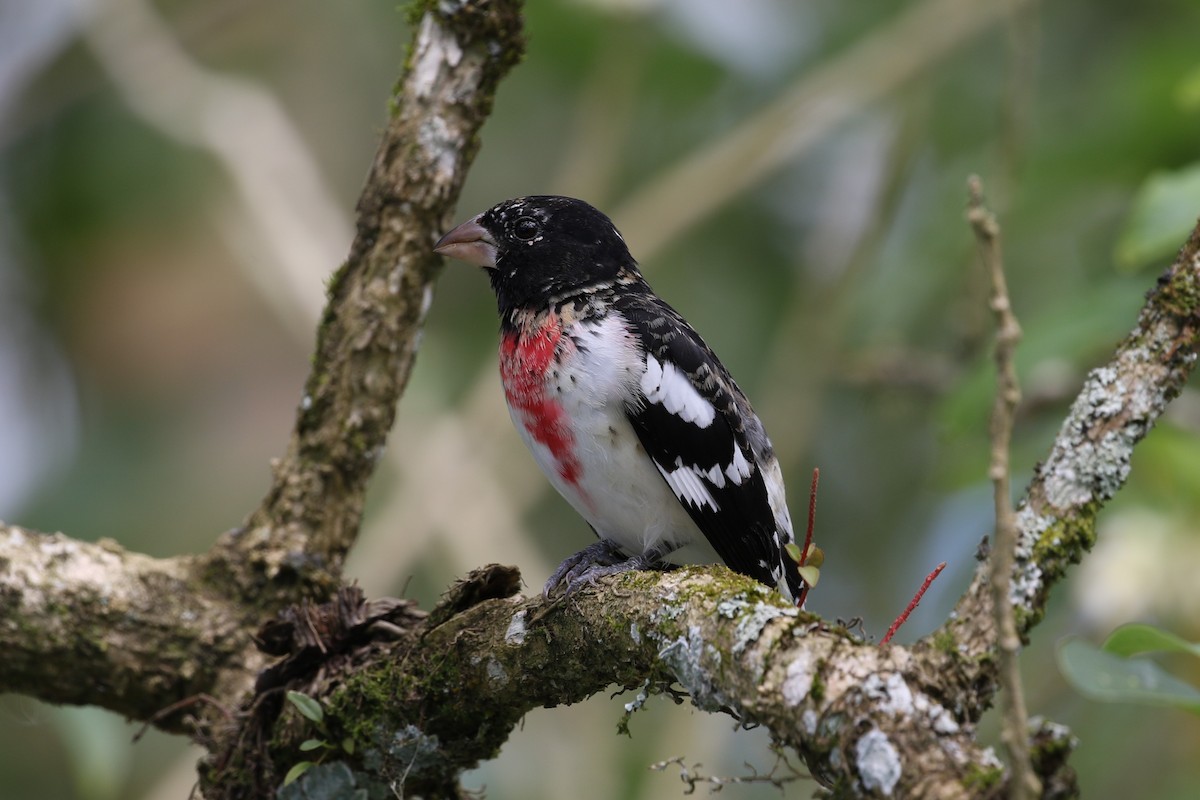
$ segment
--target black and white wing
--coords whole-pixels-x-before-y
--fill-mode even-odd
[[[727,566],[758,581],[778,587],[795,600],[804,584],[783,548],[793,538],[779,467],[761,424],[747,400],[716,356],[679,314],[652,293],[627,293],[614,303],[642,341],[646,351],[646,369],[641,378],[636,402],[626,409],[637,436],[671,490]]]

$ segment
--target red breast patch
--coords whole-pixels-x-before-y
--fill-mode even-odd
[[[512,408],[520,411],[526,428],[534,439],[546,447],[555,459],[560,477],[569,483],[577,485],[581,474],[581,466],[574,453],[574,441],[563,407],[556,399],[548,396],[546,390],[547,376],[553,363],[556,350],[562,337],[561,320],[551,313],[538,327],[519,332],[509,332],[502,337],[500,349],[500,370],[507,401]]]

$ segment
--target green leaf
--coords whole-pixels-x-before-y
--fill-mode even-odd
[[[1155,172],[1143,183],[1134,199],[1131,211],[1116,247],[1116,259],[1120,267],[1131,271],[1172,255],[1182,246],[1200,214],[1200,162],[1173,172]]]
[[[810,542],[807,557],[802,566],[807,566],[818,567],[822,566],[824,558],[824,552],[814,543]],[[804,555],[802,546],[794,542],[789,542],[784,548],[788,556],[797,564],[801,564],[801,560]]]
[[[314,762],[308,761],[302,761],[295,764],[286,774],[282,786],[286,786],[298,779],[300,776],[310,768],[314,766]]]
[[[1200,67],[1195,67],[1185,74],[1176,89],[1175,97],[1181,109],[1188,112],[1194,112],[1200,109]]]
[[[323,740],[317,739],[310,739],[303,742],[299,745],[299,750],[303,752],[307,752],[323,748],[329,747],[328,743]]]
[[[1174,677],[1153,661],[1138,658],[1128,659],[1106,652],[1083,640],[1076,638],[1068,638],[1059,644],[1057,656],[1060,669],[1066,679],[1080,692],[1091,699],[1108,702],[1127,702],[1145,705],[1164,705],[1200,714],[1200,690]]]
[[[287,693],[287,700],[293,704],[303,716],[318,724],[323,723],[323,710],[318,702],[314,699],[302,693],[289,690]]]
[[[347,737],[341,742],[341,748],[347,755],[353,755],[355,751],[355,746],[353,738]]]
[[[813,566],[798,567],[798,572],[801,578],[807,583],[809,587],[815,588],[819,581],[820,570]]]
[[[1200,657],[1200,644],[1192,643],[1164,630],[1146,624],[1129,624],[1119,628],[1110,635],[1102,647],[1103,650],[1118,656],[1127,657],[1150,652],[1188,653]]]

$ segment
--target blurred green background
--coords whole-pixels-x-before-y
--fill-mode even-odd
[[[1200,211],[1200,4],[1193,0],[1076,0],[1009,4],[970,0],[881,3],[689,0],[561,0],[529,4],[529,55],[503,85],[458,213],[463,218],[512,195],[553,192],[581,196],[613,215],[654,286],[704,334],[754,401],[780,451],[795,519],[802,517],[811,467],[822,468],[817,535],[827,562],[808,607],[831,618],[857,619],[877,639],[937,561],[950,565],[897,639],[908,642],[936,627],[968,581],[991,514],[986,428],[992,388],[986,285],[963,214],[967,174],[980,173],[1002,224],[1010,290],[1026,335],[1017,358],[1027,402],[1014,435],[1014,485],[1021,486],[1046,450],[1081,379],[1131,327],[1142,298]],[[163,555],[203,551],[257,503],[286,441],[308,363],[324,279],[349,248],[355,203],[410,35],[394,2],[60,0],[0,1],[0,519]],[[494,369],[496,317],[484,276],[455,264],[441,278],[424,343],[349,571],[373,594],[406,592],[429,605],[456,575],[491,560],[519,564],[532,591],[562,557],[590,541],[586,527],[549,491],[508,425]],[[1189,388],[1136,454],[1130,484],[1102,515],[1098,547],[1058,590],[1023,660],[1030,711],[1070,725],[1083,742],[1073,759],[1086,797],[1195,798],[1200,784],[1200,721],[1177,711],[1091,703],[1066,686],[1054,664],[1054,643],[1069,632],[1097,641],[1118,624],[1139,619],[1200,640],[1200,394]],[[600,695],[577,707],[532,712],[498,759],[465,777],[492,798],[677,797],[684,785],[646,765],[676,756],[725,776],[770,768],[765,736],[655,697],[631,722],[632,740],[615,735],[624,699]],[[96,800],[187,797],[196,751],[157,733],[131,745],[136,726],[96,709],[60,709],[11,695],[0,698],[0,797]],[[770,787],[728,787],[731,796],[774,796]],[[798,781],[785,794],[808,797],[814,784]]]

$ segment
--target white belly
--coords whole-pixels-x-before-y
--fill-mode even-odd
[[[660,546],[673,551],[667,559],[675,563],[719,561],[715,552],[665,482],[640,443],[625,414],[624,401],[645,368],[634,350],[614,347],[620,323],[611,317],[589,333],[577,327],[570,332],[580,338],[580,348],[565,361],[569,366],[547,376],[547,393],[559,402],[578,468],[566,471],[552,450],[532,434],[521,408],[508,407],[518,433],[553,486],[592,527],[600,537],[614,543],[631,556]],[[574,349],[564,336],[562,346]]]

